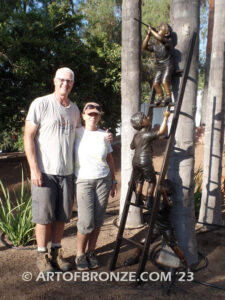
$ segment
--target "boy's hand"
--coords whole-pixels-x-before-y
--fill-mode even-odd
[[[170,115],[170,111],[165,111],[164,113],[164,117],[167,117],[167,119]]]

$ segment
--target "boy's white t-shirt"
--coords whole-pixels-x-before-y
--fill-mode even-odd
[[[110,170],[108,165],[106,159],[108,153],[112,152],[112,148],[110,143],[106,139],[106,132],[100,129],[93,131],[89,131],[84,128],[85,127],[81,127],[76,129],[75,147],[75,174],[77,178],[84,179],[96,179],[105,177],[108,175]]]

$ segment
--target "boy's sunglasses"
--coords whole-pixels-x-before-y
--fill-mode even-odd
[[[102,111],[102,107],[98,105],[97,107],[97,105],[89,104],[85,107],[85,110],[90,109],[95,109],[99,111],[100,113]]]

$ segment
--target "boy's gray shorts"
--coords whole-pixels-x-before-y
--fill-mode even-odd
[[[32,222],[39,224],[48,224],[57,221],[65,223],[69,221],[71,217],[72,213],[72,209],[74,201],[74,176],[73,174],[65,176],[51,175],[42,173],[43,179],[43,184],[41,187],[31,184],[32,204]]]
[[[76,184],[76,196],[78,208],[78,220],[77,225],[78,231],[82,234],[87,234],[92,232],[93,230],[102,226],[104,219],[105,211],[107,206],[109,194],[112,186],[112,177],[110,172],[106,177],[98,179],[77,179]]]

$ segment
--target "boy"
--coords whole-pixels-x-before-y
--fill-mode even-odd
[[[178,246],[173,227],[171,223],[170,216],[170,209],[172,205],[171,195],[174,193],[174,189],[173,184],[169,179],[165,179],[164,183],[160,187],[160,195],[161,193],[160,200],[159,209],[155,225],[153,232],[152,243],[161,235],[165,238],[164,239],[168,246],[172,248],[174,252],[184,265],[188,264],[187,263],[184,256],[182,251]],[[141,248],[136,248],[134,255],[126,260],[124,263],[125,266],[129,266],[138,263],[142,252]]]
[[[156,181],[156,177],[154,168],[152,160],[153,153],[152,148],[152,141],[158,138],[165,133],[167,122],[170,112],[165,110],[164,114],[164,118],[159,130],[157,131],[149,130],[150,120],[146,117],[144,113],[140,112],[134,114],[131,118],[131,123],[134,129],[139,130],[134,136],[133,140],[130,146],[132,150],[135,149],[135,151],[132,163],[134,172],[134,179],[136,183],[136,205],[142,205],[142,190],[145,179],[148,183],[146,202],[147,207],[151,207],[151,204],[155,186]]]
[[[167,24],[160,24],[158,32],[149,25],[148,33],[142,44],[142,49],[151,52],[155,52],[156,64],[156,72],[153,84],[155,90],[158,97],[155,102],[157,105],[161,103],[166,105],[171,102],[171,90],[170,86],[171,82],[171,77],[173,73],[174,69],[174,64],[172,55],[173,47],[171,36],[172,31],[171,27]],[[150,43],[149,42],[151,35],[157,40],[156,44]],[[161,82],[166,94],[165,100],[163,96],[163,91],[161,86]]]

